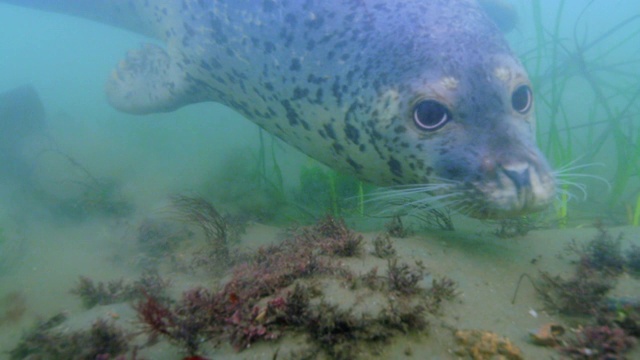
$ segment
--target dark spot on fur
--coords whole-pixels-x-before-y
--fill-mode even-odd
[[[318,104],[322,103],[323,97],[323,92],[322,88],[318,88],[316,92],[315,101]]]
[[[300,59],[296,58],[294,59],[292,59],[291,64],[289,68],[289,70],[293,71],[297,71],[301,70],[301,63]]]
[[[289,101],[288,100],[284,100],[280,102],[285,109],[286,111],[286,116],[288,120],[290,125],[294,127],[298,125],[299,123],[299,117],[297,113],[293,108]]]
[[[371,134],[373,138],[373,139],[378,140],[382,140],[383,138],[382,136],[378,131],[374,130],[371,133]]]
[[[392,157],[391,156],[389,160],[387,163],[390,169],[390,170],[395,176],[400,177],[402,176],[402,166],[400,162],[396,159]]]
[[[324,18],[317,16],[315,18],[311,19],[309,19],[304,22],[305,26],[313,30],[317,30],[318,29],[322,26],[324,22]]]
[[[336,76],[335,80],[332,86],[332,93],[336,99],[339,106],[340,105],[342,104],[342,94],[341,89],[339,76]]]
[[[264,50],[265,54],[270,54],[274,52],[276,48],[274,43],[270,41],[265,41],[264,44]]]
[[[358,172],[359,173],[362,169],[363,167],[355,161],[349,157],[346,160],[348,164],[354,168],[356,172]]]
[[[336,136],[335,132],[331,124],[325,124],[323,127],[328,137],[335,140],[337,139]]]
[[[296,25],[297,21],[296,16],[292,14],[287,14],[285,17],[285,22],[293,27]]]
[[[355,71],[351,70],[347,73],[346,78],[348,83],[352,83],[355,75]]]
[[[315,47],[316,43],[315,40],[312,39],[307,42],[306,48],[308,51],[312,51]]]
[[[195,32],[191,26],[188,23],[184,22],[183,25],[186,32],[189,37],[193,37],[195,33]]]
[[[276,1],[272,0],[264,0],[263,3],[263,11],[268,12],[270,12],[276,9],[277,7]]]
[[[200,64],[200,67],[206,71],[210,72],[212,69],[210,65],[206,62],[203,59]]]
[[[305,88],[296,87],[294,90],[294,92],[293,96],[291,100],[298,100],[307,97],[309,93],[309,90]]]
[[[345,136],[355,144],[359,144],[359,130],[351,124],[347,124],[345,128]]]
[[[406,131],[406,127],[405,127],[401,125],[398,126],[394,128],[394,132],[397,134],[405,133]]]
[[[321,84],[327,80],[328,79],[324,78],[318,77],[312,74],[310,74],[307,79],[308,82],[314,84]]]

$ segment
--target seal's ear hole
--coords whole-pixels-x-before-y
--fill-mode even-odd
[[[526,85],[521,85],[516,88],[512,94],[511,102],[514,110],[521,114],[526,114],[531,109],[533,102],[533,94],[530,86]]]
[[[442,127],[445,123],[451,119],[451,114],[447,107],[438,101],[432,100],[423,100],[414,106],[414,121],[418,128],[429,131],[433,131]]]

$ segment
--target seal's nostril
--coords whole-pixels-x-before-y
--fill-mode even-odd
[[[529,167],[528,165],[521,168],[514,168],[516,167],[510,168],[502,167],[503,172],[514,184],[519,194],[523,189],[531,186]]]

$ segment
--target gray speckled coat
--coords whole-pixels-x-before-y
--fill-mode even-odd
[[[399,184],[422,184],[444,180],[456,182],[454,190],[482,204],[479,216],[534,211],[546,206],[554,196],[554,180],[534,141],[535,121],[532,110],[522,114],[514,110],[513,95],[518,86],[528,86],[527,74],[511,52],[497,27],[474,0],[240,0],[228,1],[166,0],[63,0],[55,2],[40,0],[4,1],[80,15],[145,34],[165,42],[166,48],[150,45],[131,52],[113,73],[106,86],[110,104],[129,113],[146,113],[172,110],[190,103],[212,101],[223,103],[300,150],[330,166],[380,185]],[[425,99],[433,99],[448,108],[449,121],[436,131],[426,131],[416,124],[415,105]]]

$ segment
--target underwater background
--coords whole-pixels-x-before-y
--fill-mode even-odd
[[[0,4],[0,287],[0,358],[89,359],[175,359],[189,356],[209,358],[270,358],[329,358],[487,358],[499,354],[529,359],[554,357],[601,358],[608,354],[640,359],[637,343],[640,331],[640,55],[640,3],[633,0],[512,1],[519,17],[517,28],[505,36],[526,67],[535,88],[538,143],[563,181],[555,206],[542,214],[501,221],[477,221],[439,209],[395,215],[366,200],[376,189],[319,164],[223,106],[212,103],[192,105],[171,113],[136,116],[120,113],[107,105],[103,82],[128,50],[150,40],[141,36],[87,20]],[[273,285],[256,296],[251,277]],[[307,306],[294,319],[292,303]],[[220,301],[225,311],[211,306]]]

